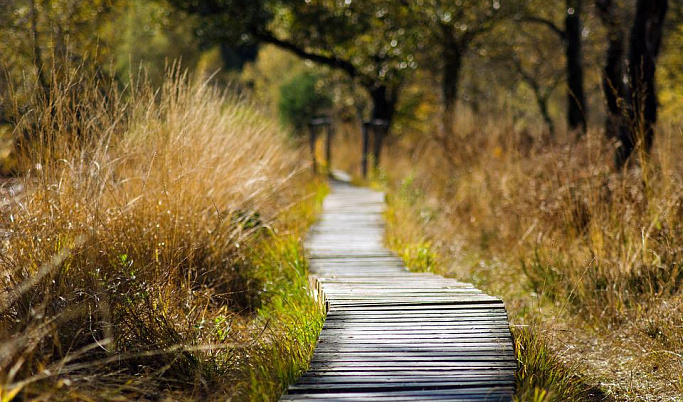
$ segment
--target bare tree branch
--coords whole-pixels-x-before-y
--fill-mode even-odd
[[[562,40],[566,40],[566,31],[562,29],[553,22],[547,19],[539,17],[531,16],[520,19],[521,23],[522,22],[534,23],[544,25],[550,29],[559,36]]]
[[[345,72],[353,78],[359,78],[364,85],[370,85],[371,79],[360,72],[355,65],[348,61],[335,56],[321,54],[309,51],[294,43],[279,38],[269,31],[260,31],[254,35],[259,40],[263,42],[272,44],[278,47],[291,52],[298,56],[312,61],[318,63],[339,69]]]

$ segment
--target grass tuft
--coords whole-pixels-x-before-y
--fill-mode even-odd
[[[516,375],[516,392],[515,399],[519,401],[532,401],[536,402],[551,401],[606,401],[606,396],[577,373],[581,372],[581,368],[569,366],[556,355],[539,334],[541,331],[537,328],[531,329],[527,327],[513,327],[512,331],[515,343],[515,353],[518,364]]]
[[[236,395],[273,399],[303,366],[319,329],[322,313],[310,297],[300,240],[324,192],[321,182],[307,174],[300,154],[274,122],[246,100],[224,93],[174,70],[158,91],[141,82],[132,82],[122,90],[99,79],[98,75],[79,69],[54,86],[25,113],[16,115],[17,161],[23,193],[0,204],[0,394],[1,398],[110,399],[224,399]]]

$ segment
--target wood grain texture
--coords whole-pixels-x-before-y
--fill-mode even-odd
[[[383,246],[384,224],[382,216],[385,206],[383,193],[334,181],[331,193],[324,203],[321,219],[311,230],[306,244],[316,287],[326,302],[328,313],[309,370],[282,396],[281,401],[428,401],[510,401],[513,395],[516,364],[506,311],[501,300],[485,294],[471,285],[428,273],[410,273],[401,260]]]

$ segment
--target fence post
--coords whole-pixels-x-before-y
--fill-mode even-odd
[[[317,173],[317,164],[315,152],[316,138],[316,129],[314,125],[310,123],[309,124],[309,145],[312,159],[312,163],[313,171]]]
[[[362,158],[361,162],[362,166],[362,174],[363,178],[367,178],[368,151],[369,145],[369,135],[368,130],[369,122],[363,122],[362,129]]]
[[[387,120],[379,119],[374,119],[369,121],[363,122],[362,131],[362,139],[363,143],[362,156],[362,173],[364,178],[367,178],[368,168],[368,155],[370,138],[370,131],[372,131],[373,141],[373,155],[374,159],[373,164],[373,168],[376,169],[379,167],[379,160],[383,141],[388,131],[389,123]]]
[[[373,148],[373,164],[375,170],[379,169],[380,159],[384,138],[385,139],[388,128],[388,121],[379,119],[373,120],[374,130],[373,135],[374,139]]]
[[[327,129],[326,150],[326,161],[328,173],[330,173],[331,175],[332,169],[332,146],[333,132],[333,128],[331,123],[330,121],[327,125]]]

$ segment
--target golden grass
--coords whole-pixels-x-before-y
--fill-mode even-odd
[[[16,160],[12,156],[13,144],[12,127],[9,125],[0,124],[0,181],[2,177],[10,175],[15,167]]]
[[[288,327],[283,318],[317,320],[320,316],[306,291],[306,269],[298,241],[309,217],[302,216],[296,224],[284,224],[281,218],[304,200],[309,211],[320,198],[310,198],[321,185],[303,186],[307,179],[300,154],[279,131],[276,123],[247,102],[174,72],[159,91],[134,82],[122,92],[79,69],[66,80],[53,86],[49,99],[39,100],[22,119],[15,131],[23,138],[17,152],[26,196],[3,207],[0,224],[0,396],[6,401],[19,392],[24,398],[49,396],[70,399],[158,398],[166,394],[178,399],[225,398],[250,384],[282,373],[266,373],[264,378],[250,378],[267,360],[255,358],[276,347],[289,349],[292,354],[307,354],[315,328],[295,339],[278,344]],[[294,292],[288,302],[299,307],[289,315],[281,310],[283,292]],[[264,249],[283,243],[268,254],[277,256],[264,261]],[[283,381],[275,380],[276,393],[282,389]],[[295,364],[293,356],[283,366]],[[268,314],[281,319],[263,319]]]
[[[404,256],[409,264],[463,279],[504,298],[510,312],[513,325],[533,324],[534,337],[553,351],[548,353],[578,371],[565,370],[569,375],[582,374],[585,380],[618,399],[680,396],[683,341],[683,311],[680,300],[683,277],[683,164],[677,156],[683,142],[681,125],[659,124],[654,156],[647,161],[641,154],[630,168],[622,172],[613,171],[613,148],[596,129],[578,143],[565,136],[550,142],[540,139],[540,134],[501,116],[491,120],[464,114],[457,131],[458,138],[400,142],[389,149],[381,178],[386,176],[390,197],[388,244]],[[566,400],[550,382],[529,386],[540,386],[538,400]],[[520,389],[522,401],[530,397],[529,388]],[[573,398],[589,400],[591,395],[578,393]]]

